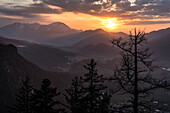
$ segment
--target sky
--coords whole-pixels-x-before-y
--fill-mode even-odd
[[[136,28],[144,30],[145,28],[145,32],[150,32],[150,31],[162,29],[170,27],[170,0],[0,0],[0,27],[12,23],[17,22],[28,23],[32,23],[37,22],[41,24],[48,24],[54,22],[62,22],[74,29],[85,30],[93,29],[92,30],[100,28],[112,32],[122,32],[129,33],[127,32],[136,27]]]

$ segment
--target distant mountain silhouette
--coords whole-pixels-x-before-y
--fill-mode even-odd
[[[151,32],[151,33],[146,34],[147,37],[149,37],[149,43],[154,52],[158,58],[159,58],[163,60],[170,60],[170,51],[169,53],[170,45],[170,28],[166,28],[168,29],[163,29],[156,31]]]
[[[102,43],[108,45],[112,45],[111,42],[112,39],[115,38],[124,37],[122,38],[127,38],[128,35],[121,33],[110,33],[107,32],[103,33],[99,33],[85,39],[80,41],[72,46],[77,47],[82,47],[90,44],[94,44],[94,45]]]
[[[54,71],[61,71],[61,67],[67,66],[68,64],[66,63],[70,62],[69,58],[75,57],[76,55],[75,53],[67,52],[56,48],[52,46],[42,45],[26,41],[17,40],[0,37],[0,43],[5,44],[13,44],[17,47],[20,54],[29,61],[30,61],[42,68],[47,70]]]
[[[7,113],[6,108],[7,105],[11,105],[13,104],[15,100],[14,97],[17,92],[18,87],[21,85],[21,81],[26,77],[24,76],[29,76],[31,79],[32,84],[37,88],[38,88],[42,79],[47,78],[51,80],[53,84],[54,85],[58,87],[60,91],[62,91],[70,85],[71,80],[72,76],[70,74],[66,73],[58,73],[48,72],[41,69],[37,66],[26,60],[20,55],[18,54],[17,49],[14,45],[6,45],[0,44],[0,87],[1,92],[0,93],[0,107],[1,113]]]
[[[128,35],[124,33],[120,32],[116,33],[112,32],[107,32],[101,29],[97,29],[95,30],[88,30],[75,34],[65,36],[61,37],[59,37],[52,39],[48,40],[44,40],[43,43],[51,45],[63,47],[64,46],[74,46],[81,47],[91,44],[95,44],[104,43],[108,45],[110,45],[110,40],[114,38],[123,37],[127,37]]]
[[[72,34],[80,32],[79,30],[71,29],[70,27],[63,23],[59,22],[55,22],[48,25],[42,25],[38,23],[31,23],[33,24],[25,23],[15,23],[11,24],[1,27],[0,28],[0,36],[2,36],[15,39],[24,40],[30,41],[37,42],[48,39],[61,36]]]
[[[116,33],[112,32],[107,32],[101,29],[98,29],[94,30],[89,30],[73,34],[46,40],[42,41],[43,44],[39,44],[34,43],[25,41],[0,38],[0,42],[6,42],[7,44],[11,44],[11,43],[17,46],[19,52],[23,57],[37,65],[46,70],[55,71],[68,71],[71,63],[75,63],[81,59],[87,59],[92,57],[97,58],[103,58],[101,60],[113,58],[113,59],[118,55],[118,51],[117,48],[113,48],[111,47],[112,45],[110,41],[114,38],[123,37],[121,38],[127,39],[125,38],[129,36],[127,34],[120,32]],[[146,37],[149,38],[149,44],[151,48],[154,52],[156,57],[157,56],[163,60],[170,59],[169,48],[169,44],[170,28],[166,28],[168,29],[164,29],[147,33],[146,32]],[[56,23],[49,25],[54,27]],[[50,44],[48,45],[44,45],[44,44]],[[58,48],[55,47],[57,46]]]
[[[170,33],[170,28],[165,28],[167,29],[161,29],[157,31],[153,31],[149,33],[146,34],[146,38],[147,37],[151,38],[148,40],[152,40],[150,41],[155,40],[160,40],[160,37],[162,40],[162,37],[168,36]]]

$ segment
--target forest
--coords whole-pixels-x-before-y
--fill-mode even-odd
[[[109,76],[106,76],[98,73],[99,69],[96,69],[97,63],[95,59],[91,59],[89,63],[85,64],[80,68],[84,68],[87,72],[82,75],[76,75],[72,78],[72,82],[68,88],[61,92],[58,90],[57,86],[52,85],[52,82],[48,78],[44,78],[41,82],[40,88],[36,88],[31,84],[31,80],[27,75],[23,81],[22,79],[22,85],[18,89],[17,93],[15,97],[16,101],[14,105],[8,105],[7,108],[10,113],[166,113],[170,112],[169,106],[165,103],[158,102],[157,98],[155,98],[156,92],[154,91],[170,90],[170,84],[164,76],[158,77],[154,72],[159,68],[155,64],[156,58],[154,58],[147,42],[144,31],[133,29],[135,30],[129,33],[129,38],[125,39],[123,38],[113,39],[110,43],[115,47],[121,51],[120,53],[119,62],[114,65],[116,65],[113,70],[113,75]],[[127,97],[121,101],[114,102],[114,98],[123,98]]]

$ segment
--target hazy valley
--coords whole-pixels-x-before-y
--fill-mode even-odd
[[[120,50],[112,46],[111,40],[116,38],[122,37],[124,41],[129,35],[122,32],[107,32],[101,29],[83,31],[72,29],[66,25],[60,22],[56,22],[48,25],[41,25],[37,23],[32,24],[22,23],[16,23],[2,27],[0,29],[0,55],[1,59],[0,63],[1,71],[0,71],[2,76],[0,80],[0,88],[3,93],[0,94],[1,102],[0,104],[4,112],[4,105],[8,105],[11,101],[14,101],[14,95],[22,80],[27,74],[32,80],[33,85],[37,87],[39,82],[44,78],[48,78],[62,91],[69,86],[70,82],[74,75],[79,76],[86,72],[83,67],[84,64],[88,63],[91,58],[94,58],[97,62],[97,68],[101,74],[104,74],[104,76],[109,76],[113,75],[113,71],[115,64],[120,63]],[[151,49],[154,53],[154,57],[157,58],[156,64],[160,66],[156,73],[159,79],[162,75],[162,74],[167,76],[167,80],[170,80],[170,73],[168,70],[170,67],[170,54],[169,50],[170,46],[169,44],[170,40],[170,28],[162,29],[158,31],[154,31],[146,34],[146,38],[148,38],[148,44]],[[163,98],[162,100],[170,103],[170,99]],[[158,94],[158,96],[170,96],[168,92],[164,95]]]

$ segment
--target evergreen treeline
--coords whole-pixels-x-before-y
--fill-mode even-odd
[[[19,87],[18,94],[16,96],[16,104],[14,106],[10,107],[9,108],[9,112],[14,113],[32,113],[33,109],[32,111],[32,97],[33,87],[30,83],[30,78],[29,80],[28,76],[26,76],[25,80],[22,81],[22,85],[20,89]]]
[[[57,113],[64,112],[64,109],[59,108],[55,108],[57,107],[55,106],[60,104],[60,102],[56,100],[56,98],[60,93],[58,92],[56,87],[52,87],[51,84],[50,80],[46,79],[43,80],[41,84],[41,88],[39,89],[34,89],[32,85],[30,84],[30,80],[27,75],[25,79],[25,80],[22,81],[22,85],[20,89],[18,90],[18,94],[16,96],[16,104],[11,107],[9,107],[9,112],[12,113]]]
[[[104,90],[108,87],[103,84],[105,79],[106,78],[102,75],[99,75],[96,69],[95,70],[96,64],[96,62],[92,59],[89,64],[85,65],[84,68],[88,70],[88,73],[84,74],[85,75],[80,77],[76,77],[72,80],[72,84],[71,88],[67,89],[66,90],[65,98],[68,104],[68,108],[70,109],[71,113],[109,113],[110,107],[110,105],[111,95]]]
[[[112,44],[122,50],[121,59],[120,65],[117,65],[114,71],[114,75],[109,78],[105,78],[103,75],[99,74],[96,68],[96,63],[92,58],[89,64],[84,65],[84,67],[87,71],[87,73],[81,76],[77,76],[73,78],[70,88],[65,89],[64,96],[66,102],[62,103],[57,100],[58,95],[60,95],[56,87],[52,86],[50,80],[46,79],[42,81],[40,89],[36,89],[32,86],[28,77],[26,77],[22,84],[21,89],[20,87],[16,96],[16,104],[10,107],[9,108],[9,112],[14,113],[67,113],[65,112],[72,113],[154,113],[157,106],[153,104],[154,99],[152,95],[153,94],[153,90],[161,88],[169,90],[170,84],[164,79],[155,78],[152,72],[157,68],[153,64],[154,60],[151,58],[152,54],[146,46],[146,40],[144,32],[137,32],[135,28],[135,35],[130,34],[128,40],[121,39],[113,39]],[[129,98],[125,102],[116,103],[112,102],[115,93],[121,95],[125,95]],[[116,87],[113,87],[116,92],[109,92],[107,87],[104,82],[106,81],[109,82],[109,81],[113,82]],[[163,106],[159,106],[160,112],[165,112],[166,110]]]

